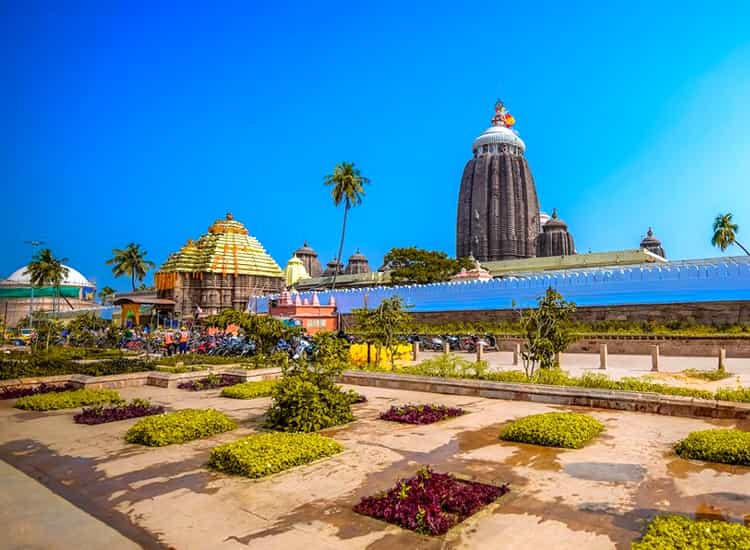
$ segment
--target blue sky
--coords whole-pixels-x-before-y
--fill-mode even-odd
[[[344,256],[360,247],[375,268],[390,247],[415,245],[455,252],[455,215],[459,181],[474,138],[488,126],[495,98],[501,97],[515,116],[544,210],[557,208],[572,230],[579,252],[635,248],[650,224],[673,259],[721,255],[709,242],[712,217],[730,210],[740,225],[739,240],[750,241],[750,2],[667,2],[469,3],[447,2],[219,2],[219,7],[179,2],[0,2],[0,174],[3,184],[0,224],[0,275],[5,276],[28,261],[30,250],[23,240],[40,239],[87,276],[120,289],[128,288],[127,280],[115,281],[105,263],[113,248],[134,241],[143,245],[157,265],[187,240],[202,235],[213,220],[231,210],[282,265],[306,238],[326,263],[335,254],[342,212],[334,208],[322,180],[338,161],[354,161],[372,181],[363,204],[351,213]]]

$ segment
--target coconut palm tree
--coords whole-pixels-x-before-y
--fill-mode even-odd
[[[116,278],[125,275],[131,276],[132,291],[136,291],[136,281],[143,281],[149,269],[154,269],[155,263],[145,259],[147,252],[141,249],[139,244],[133,243],[129,243],[125,249],[112,249],[113,257],[105,262],[109,265],[113,265],[112,271]]]
[[[116,291],[112,287],[106,286],[99,291],[99,298],[101,299],[102,303],[106,303],[110,298],[116,294]]]
[[[335,206],[339,206],[344,201],[345,207],[340,242],[336,259],[337,266],[340,265],[344,242],[347,218],[348,212],[351,207],[361,204],[364,193],[364,185],[370,183],[369,179],[361,175],[360,170],[355,167],[354,163],[343,162],[336,165],[332,173],[325,176],[323,184],[332,186],[331,194]],[[338,266],[334,271],[331,289],[335,288]]]
[[[49,248],[40,250],[28,265],[25,273],[29,273],[31,286],[52,286],[55,290],[55,295],[53,299],[53,312],[59,308],[59,300],[61,293],[61,284],[70,271],[62,264],[68,261],[67,258],[55,258]],[[49,349],[49,342],[51,331],[48,326],[47,335],[46,348]]]
[[[738,225],[732,222],[733,215],[730,213],[716,215],[713,225],[713,235],[711,241],[713,245],[718,247],[723,251],[733,244],[739,246],[749,256],[750,252],[741,244],[736,239],[736,234],[739,229]]]

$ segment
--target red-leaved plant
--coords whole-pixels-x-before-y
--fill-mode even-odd
[[[395,487],[386,492],[376,496],[363,498],[354,508],[355,512],[392,523],[422,534],[433,535],[440,535],[509,491],[508,485],[495,486],[476,482],[460,480],[449,474],[434,473],[429,467],[421,467],[413,478],[400,480]]]
[[[466,412],[463,409],[441,405],[433,405],[429,404],[421,405],[408,405],[393,406],[387,411],[380,414],[380,419],[397,422],[413,424],[429,424],[453,417],[461,416]]]

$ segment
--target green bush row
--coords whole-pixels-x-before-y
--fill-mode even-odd
[[[584,414],[569,412],[552,412],[528,416],[515,420],[503,429],[500,435],[501,440],[511,441],[546,446],[576,449],[580,448],[603,431],[604,427],[598,420]]]
[[[19,398],[15,403],[15,407],[24,410],[45,411],[74,408],[78,407],[111,403],[117,403],[122,401],[117,391],[106,389],[80,389],[76,390],[53,393],[37,394]]]
[[[277,382],[276,380],[261,380],[259,381],[250,381],[223,388],[221,395],[223,397],[238,399],[254,399],[254,398],[270,396]]]
[[[697,398],[711,400],[715,399],[731,401],[750,402],[750,388],[721,388],[716,393],[709,391],[668,385],[635,378],[625,378],[618,380],[613,380],[602,374],[589,372],[579,377],[572,377],[560,369],[540,369],[530,378],[522,371],[490,371],[486,361],[472,362],[451,354],[447,354],[423,361],[419,364],[400,367],[391,372],[397,373],[450,378],[464,378],[516,383],[526,383],[627,391],[644,392]],[[365,370],[379,371],[380,369],[371,367]]]
[[[128,430],[125,436],[126,441],[130,443],[137,443],[154,447],[164,446],[176,443],[182,443],[228,431],[237,428],[236,422],[224,414],[213,409],[202,410],[187,409],[149,417],[140,420]]]
[[[692,520],[682,516],[670,515],[668,516],[658,516],[650,522],[642,539],[632,544],[632,550],[657,550],[680,549],[720,550],[750,548],[750,528],[737,523],[711,520]]]
[[[750,432],[733,429],[710,429],[690,433],[687,437],[674,446],[675,452],[682,458],[737,465],[750,466]]]
[[[251,435],[237,441],[217,446],[212,449],[209,462],[209,466],[223,472],[254,478],[259,478],[300,465],[307,464],[321,458],[331,456],[343,451],[343,447],[335,440],[315,434],[275,432]]]
[[[0,358],[0,380],[28,377],[37,377],[67,374],[79,374],[91,376],[98,376],[127,373],[153,370],[153,363],[139,358],[131,358],[124,356],[111,359],[103,359],[90,363],[79,363],[72,359],[62,358],[51,356],[33,354],[25,357],[7,358]]]

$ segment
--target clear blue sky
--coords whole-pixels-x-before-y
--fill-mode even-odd
[[[120,289],[128,288],[127,280],[114,281],[105,262],[113,249],[134,240],[144,246],[157,265],[187,240],[202,235],[213,220],[231,210],[282,264],[306,238],[325,262],[334,256],[342,218],[321,181],[339,160],[354,161],[372,181],[363,205],[351,213],[344,256],[360,247],[375,268],[390,247],[415,245],[455,252],[455,216],[459,181],[474,138],[488,126],[495,98],[501,97],[517,120],[544,210],[556,207],[573,232],[579,252],[634,248],[650,224],[673,259],[721,255],[709,245],[711,219],[719,212],[731,211],[740,225],[739,240],[750,240],[750,2],[550,2],[546,3],[372,2],[220,2],[215,4],[172,2],[0,2],[0,176],[3,181],[0,224],[0,275],[5,276],[29,260],[25,239],[41,239],[87,276]]]

